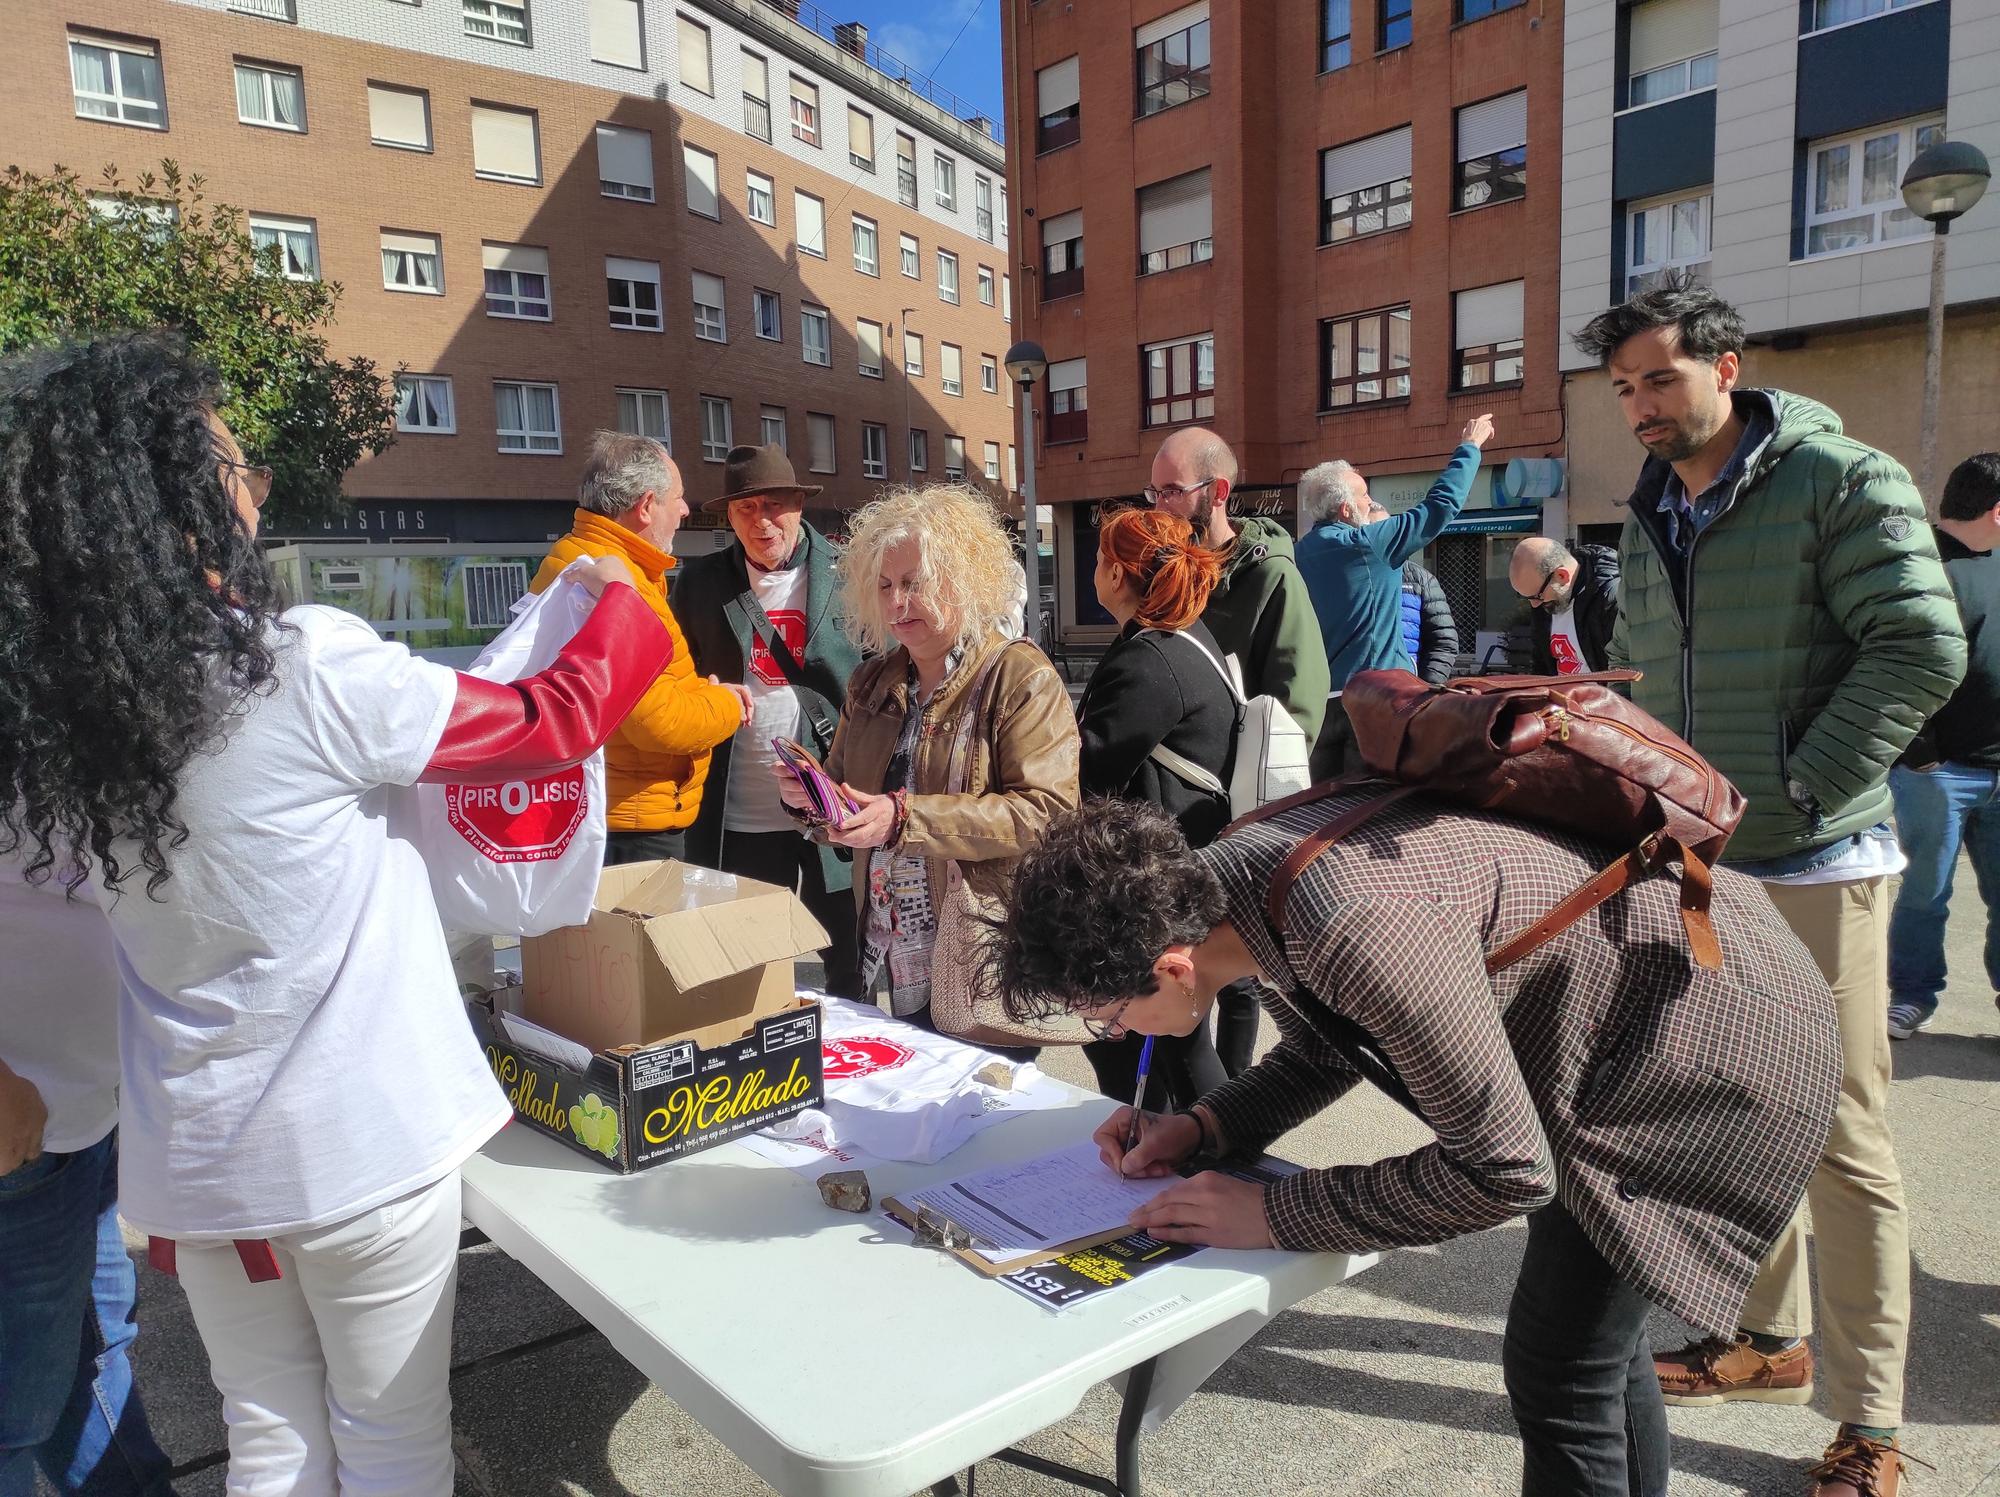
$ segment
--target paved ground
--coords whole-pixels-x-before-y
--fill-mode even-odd
[[[1519,1461],[1497,1367],[1499,1333],[1524,1234],[1516,1227],[1389,1259],[1372,1271],[1279,1317],[1146,1445],[1147,1491],[1157,1497],[1215,1493],[1477,1497],[1518,1492]],[[1916,1298],[1907,1444],[1939,1470],[1916,1472],[1904,1491],[1920,1497],[2000,1497],[2000,1084],[2000,1019],[1978,971],[1979,914],[1967,869],[1951,934],[1952,986],[1935,1029],[1897,1048],[1894,1121],[1912,1205]],[[590,1334],[464,1374],[456,1382],[459,1493],[475,1497],[751,1496],[770,1489]],[[1821,1448],[1831,1429],[1816,1409],[1740,1406],[1673,1412],[1678,1495],[1784,1497],[1804,1491],[1800,1467]],[[142,1269],[139,1374],[164,1446],[196,1471],[179,1484],[184,1497],[221,1493],[223,1430],[201,1347],[177,1286]],[[528,1274],[489,1246],[465,1255],[455,1355],[461,1363],[573,1328],[577,1319]],[[1284,1151],[1307,1163],[1369,1160],[1421,1140],[1415,1125],[1379,1097],[1356,1097],[1292,1137]],[[1108,1471],[1115,1400],[1099,1388],[1078,1413],[1034,1442],[1042,1451]],[[990,1462],[979,1471],[978,1491],[997,1497],[1073,1490]],[[1682,1329],[1661,1317],[1655,1343],[1678,1344]],[[1074,1056],[1050,1069],[1086,1082]]]

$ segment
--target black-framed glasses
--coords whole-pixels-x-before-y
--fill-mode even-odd
[[[268,500],[273,487],[274,471],[269,465],[253,464],[217,454],[217,461],[224,466],[236,470],[243,475],[243,480],[254,508],[261,509]]]
[[[1218,481],[1212,477],[1187,486],[1177,485],[1156,486],[1148,485],[1142,492],[1142,496],[1148,505],[1158,507],[1163,501],[1192,495]]]
[[[1122,1023],[1124,1013],[1134,999],[1129,998],[1121,1001],[1108,1019],[1084,1018],[1081,1025],[1093,1040],[1107,1040],[1121,1037],[1126,1031]]]
[[[1526,600],[1530,608],[1537,609],[1552,606],[1553,601],[1546,596],[1550,587],[1556,585],[1557,580],[1556,575],[1552,573],[1544,581],[1541,587]]]

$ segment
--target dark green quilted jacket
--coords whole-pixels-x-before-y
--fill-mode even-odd
[[[1739,484],[1683,566],[1673,554],[1657,506],[1670,470],[1665,462],[1649,458],[1631,497],[1622,540],[1623,592],[1611,663],[1644,671],[1632,699],[1688,740],[1747,796],[1749,810],[1727,848],[1727,862],[1753,862],[1807,852],[1863,831],[1890,816],[1887,772],[1932,712],[1948,699],[1966,669],[1966,646],[1954,599],[1917,491],[1903,468],[1887,455],[1843,435],[1838,416],[1811,400],[1776,390],[1741,390],[1737,403],[1762,402],[1772,417],[1772,435],[1750,456]],[[1805,793],[1798,802],[1787,791],[1788,781]]]

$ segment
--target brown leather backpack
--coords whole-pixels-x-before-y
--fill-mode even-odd
[[[1367,671],[1349,680],[1342,697],[1362,757],[1373,772],[1392,783],[1385,794],[1354,806],[1302,840],[1281,866],[1268,895],[1267,914],[1281,933],[1291,883],[1323,850],[1388,806],[1419,790],[1477,808],[1562,827],[1602,843],[1634,843],[1632,850],[1487,956],[1488,973],[1498,972],[1537,949],[1634,880],[1679,862],[1680,909],[1694,961],[1706,969],[1721,966],[1721,951],[1711,922],[1712,866],[1744,813],[1745,797],[1685,742],[1610,687],[1639,678],[1632,670],[1564,676],[1461,677],[1436,688],[1405,671]],[[1230,830],[1294,806],[1354,789],[1362,781],[1340,780],[1313,787],[1238,820]]]

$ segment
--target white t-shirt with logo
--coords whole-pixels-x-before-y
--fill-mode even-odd
[[[784,737],[803,742],[804,715],[798,696],[753,628],[750,659],[746,661],[745,682],[751,692],[751,710],[734,739],[724,818],[725,831],[757,833],[796,829],[797,823],[784,811],[771,770],[777,758],[771,746],[772,738]],[[807,568],[799,566],[782,571],[762,572],[750,567],[751,586],[774,628],[798,661],[804,658],[807,634]]]
[[[387,798],[418,779],[440,742],[457,690],[455,673],[380,639],[364,621],[335,609],[306,606],[283,615],[296,632],[277,633],[278,687],[251,699],[218,746],[195,756],[182,773],[177,809],[191,836],[167,855],[172,876],[153,900],[137,878],[104,901],[122,965],[121,1209],[140,1230],[181,1239],[264,1237],[337,1223],[445,1178],[512,1116],[466,1020],[424,865],[414,845],[390,835]]]
[[[92,890],[86,884],[72,900],[56,882],[27,885],[17,863],[0,859],[0,1060],[38,1089],[47,1113],[41,1147],[52,1153],[78,1152],[102,1140],[116,1124],[118,1112],[118,973],[110,931]]]
[[[1557,675],[1584,674],[1588,669],[1577,628],[1575,608],[1571,605],[1550,616],[1550,648]]]

